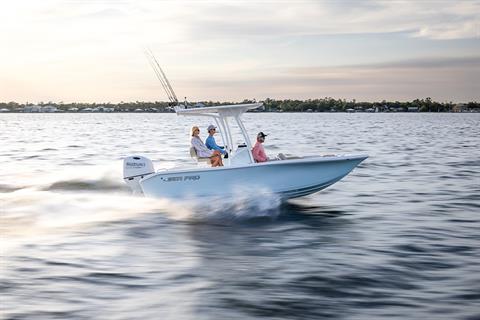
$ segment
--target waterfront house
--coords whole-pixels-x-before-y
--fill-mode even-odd
[[[58,110],[55,106],[47,105],[42,107],[41,106],[40,112],[49,113],[57,112]]]
[[[36,112],[41,112],[41,107],[37,105],[28,105],[30,106],[25,106],[23,110],[23,112],[29,113]]]
[[[51,113],[56,112],[59,110],[54,106],[48,105],[44,106],[32,105],[28,105],[30,106],[26,106],[23,108],[23,112],[30,113]]]
[[[458,113],[460,112],[464,112],[465,108],[465,105],[463,104],[456,104],[456,105],[452,107],[452,112]]]

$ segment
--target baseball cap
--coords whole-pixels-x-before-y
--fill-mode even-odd
[[[207,131],[209,131],[213,129],[216,129],[217,127],[211,124],[210,124],[207,129]]]
[[[257,137],[265,138],[267,135],[262,132],[259,132],[257,135]]]

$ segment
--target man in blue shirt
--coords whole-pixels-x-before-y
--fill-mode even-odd
[[[216,132],[216,127],[213,125],[209,125],[207,129],[209,135],[206,140],[205,143],[208,149],[213,150],[217,150],[222,153],[225,157],[226,158],[228,157],[224,146],[219,146],[217,145],[215,140],[214,135]]]

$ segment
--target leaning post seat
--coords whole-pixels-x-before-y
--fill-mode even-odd
[[[199,162],[210,162],[210,158],[208,157],[198,157],[197,153],[194,147],[190,147],[190,154],[192,158],[197,160]]]

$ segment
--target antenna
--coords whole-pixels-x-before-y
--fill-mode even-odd
[[[178,104],[178,100],[176,95],[174,91],[171,86],[171,85],[166,76],[155,57],[150,49],[146,48],[148,49],[145,49],[145,54],[150,64],[162,86],[167,95],[168,99],[173,103]]]

